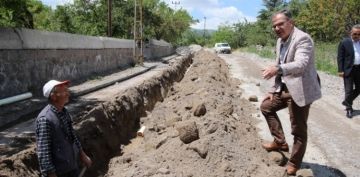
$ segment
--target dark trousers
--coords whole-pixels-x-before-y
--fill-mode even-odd
[[[76,170],[73,170],[69,172],[64,173],[58,172],[56,174],[57,177],[78,177],[80,173],[79,169],[74,169]],[[47,173],[46,175],[42,174],[41,177],[48,177]]]
[[[77,170],[73,170],[64,174],[57,174],[57,177],[78,177],[80,173],[79,169],[75,169]]]
[[[276,112],[287,107],[288,107],[291,124],[291,133],[294,137],[294,142],[290,158],[288,163],[298,168],[300,168],[304,154],[305,154],[307,143],[307,121],[309,113],[310,104],[303,107],[298,107],[285,87],[285,90],[279,93],[274,94],[273,100],[267,99],[262,102],[260,108],[266,120],[270,130],[275,142],[281,144],[286,142],[285,137],[281,123],[278,116]]]
[[[354,65],[351,72],[349,76],[345,77],[344,78],[345,97],[345,102],[347,103],[346,108],[347,110],[352,109],[353,100],[360,94],[360,65]],[[355,84],[355,88],[354,90],[354,86]]]

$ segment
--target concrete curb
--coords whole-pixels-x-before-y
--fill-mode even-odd
[[[33,98],[35,99],[26,100],[8,105],[1,108],[4,109],[9,109],[8,113],[5,113],[5,115],[0,115],[0,119],[3,119],[0,122],[0,131],[2,131],[13,126],[17,124],[31,119],[36,117],[39,112],[47,103],[46,98]],[[86,94],[106,87],[119,82],[127,80],[156,68],[156,66],[151,66],[149,67],[143,67],[143,69],[132,74],[122,77],[103,81],[99,83],[84,89],[73,89],[77,87],[77,86],[70,87],[71,97],[75,98]],[[17,110],[12,110],[11,107],[17,107]],[[20,108],[23,111],[19,111]],[[78,84],[81,85],[83,84]]]
[[[142,74],[152,69],[156,68],[156,66],[151,66],[149,67],[144,69],[139,72],[137,72],[133,74],[123,77],[109,81],[106,81],[95,85],[95,86],[88,88],[77,90],[75,90],[70,87],[71,96],[76,98],[77,97],[81,96],[94,91],[107,87],[116,83],[117,82],[121,82],[129,79]]]

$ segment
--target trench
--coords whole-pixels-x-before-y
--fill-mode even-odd
[[[173,84],[175,82],[179,82],[183,77],[192,60],[191,55],[179,59],[174,66],[165,71],[159,76],[151,79],[136,87],[130,89],[121,95],[115,96],[113,100],[103,103],[92,110],[83,118],[85,120],[80,123],[78,133],[80,137],[84,137],[81,140],[85,151],[90,153],[88,155],[96,162],[93,167],[89,169],[85,175],[90,177],[102,175],[107,171],[107,165],[112,157],[121,155],[121,146],[130,143],[130,140],[136,136],[136,132],[140,126],[140,117],[146,116],[146,112],[152,110],[157,102],[162,101],[166,97],[168,90]]]
[[[85,152],[93,159],[93,166],[87,170],[84,176],[89,177],[102,176],[107,172],[109,160],[114,157],[122,154],[121,147],[128,144],[132,138],[136,137],[136,133],[140,126],[140,117],[144,117],[147,113],[153,109],[156,103],[164,100],[170,88],[175,82],[179,82],[183,78],[187,68],[191,65],[193,54],[189,53],[177,57],[171,61],[170,66],[159,75],[152,78],[135,87],[129,89],[120,95],[114,95],[113,99],[106,102],[101,103],[80,117],[78,122],[75,127]],[[15,154],[0,161],[0,177],[14,176],[25,177],[39,176],[39,169],[35,149],[35,143],[29,145],[29,147],[19,153]]]

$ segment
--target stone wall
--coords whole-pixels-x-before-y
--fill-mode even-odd
[[[104,37],[98,37],[78,35],[64,33],[52,32],[24,29],[0,28],[0,99],[16,95],[27,92],[31,92],[36,96],[40,96],[42,87],[45,82],[51,79],[65,80],[64,79],[70,80],[75,84],[89,79],[133,66],[135,62],[133,58],[133,40],[128,40]],[[147,59],[153,59],[174,54],[174,49],[170,44],[163,41],[151,40],[144,50],[144,57]]]

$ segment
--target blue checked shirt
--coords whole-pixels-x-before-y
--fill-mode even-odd
[[[39,162],[41,173],[45,176],[51,172],[55,172],[55,166],[53,162],[52,155],[52,141],[51,137],[53,136],[51,133],[51,125],[50,121],[46,115],[45,116],[37,118],[36,123],[36,131],[37,147],[37,151]],[[66,108],[64,106],[63,110],[59,112],[53,105],[49,105],[51,110],[57,117],[60,121],[62,129],[69,140],[73,142],[77,145],[79,149],[82,149],[81,144],[76,135],[72,126],[72,120]]]

